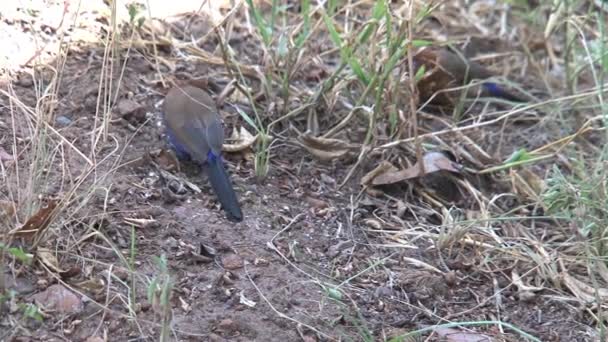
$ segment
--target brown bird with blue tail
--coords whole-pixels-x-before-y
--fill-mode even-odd
[[[176,86],[168,92],[165,98],[163,107],[167,138],[178,158],[192,160],[201,166],[207,172],[210,183],[229,219],[238,222],[244,218],[234,190],[222,160],[221,153],[224,136],[222,121],[217,109],[215,103],[205,90],[190,85]]]
[[[462,56],[445,48],[427,47],[417,53],[413,58],[415,70],[424,66],[426,71],[424,76],[417,83],[421,101],[431,100],[432,103],[443,105],[454,105],[458,100],[461,90],[448,90],[451,88],[459,87],[465,85],[474,79],[482,80],[481,88],[476,94],[472,88],[467,91],[467,96],[476,96],[501,98],[515,102],[525,102],[525,100],[504,89],[504,87],[494,82],[486,80],[494,76],[491,72],[479,63],[468,60]]]

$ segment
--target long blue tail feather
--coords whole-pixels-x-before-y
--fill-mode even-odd
[[[212,187],[229,219],[237,222],[242,221],[243,217],[236,195],[224,166],[220,157],[213,156],[213,157],[207,159],[207,161],[204,165],[208,175]]]

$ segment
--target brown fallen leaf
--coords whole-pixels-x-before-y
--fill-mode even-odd
[[[102,293],[106,290],[106,286],[103,280],[95,278],[92,278],[73,284],[82,290],[87,291],[89,294],[98,295]]]
[[[327,161],[341,158],[357,147],[358,146],[342,140],[329,138],[316,137],[304,132],[297,138],[304,148],[316,157],[322,160]]]
[[[58,260],[52,250],[40,247],[36,250],[36,255],[39,261],[49,268],[51,270],[57,273],[66,273],[66,270],[60,268]]]
[[[423,155],[424,169],[425,173],[421,175],[419,162],[410,167],[402,170],[392,172],[388,172],[380,174],[372,180],[372,185],[384,185],[397,183],[406,180],[420,177],[432,173],[440,171],[460,172],[463,166],[453,161],[443,152],[430,152]]]
[[[443,338],[448,342],[490,342],[494,340],[486,335],[480,333],[472,332],[467,332],[452,328],[440,327],[433,329],[439,336]]]
[[[37,213],[28,219],[24,225],[11,231],[10,233],[28,239],[32,238],[36,234],[38,234],[44,230],[49,224],[51,220],[54,211],[60,201],[57,199],[50,199],[46,204],[39,209]]]
[[[231,144],[224,144],[221,150],[228,152],[237,152],[245,150],[251,147],[256,141],[258,136],[253,136],[245,127],[241,126],[239,130],[235,129],[232,131],[232,135],[227,140],[231,142]]]
[[[64,272],[60,274],[61,278],[65,281],[66,280],[77,276],[81,274],[82,273],[82,269],[80,267],[76,266],[73,266]]]
[[[244,264],[244,260],[239,256],[234,254],[232,254],[222,258],[222,263],[224,267],[225,268],[229,270],[233,270],[237,269],[242,268]]]
[[[165,170],[172,171],[180,171],[180,164],[176,156],[171,152],[166,149],[161,149],[158,154],[154,158],[160,167]]]
[[[389,173],[393,173],[398,172],[398,169],[391,164],[390,162],[383,160],[378,166],[361,178],[360,184],[363,185],[367,185],[371,182],[378,176],[382,174]]]
[[[306,202],[308,202],[311,207],[318,209],[323,209],[329,207],[329,204],[325,201],[309,196],[306,196],[305,198]]]

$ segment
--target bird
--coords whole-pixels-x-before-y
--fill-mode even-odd
[[[445,48],[429,47],[421,50],[413,57],[414,67],[416,70],[424,65],[426,71],[422,78],[418,80],[417,85],[421,101],[428,101],[434,94],[433,103],[442,105],[455,104],[457,101],[461,90],[445,91],[448,89],[462,86],[474,79],[483,80],[493,77],[494,74],[477,62],[470,61],[460,55]],[[481,89],[479,94],[475,93],[474,89],[467,89],[467,95],[471,96],[480,95],[484,97],[495,97],[504,99],[515,102],[526,102],[523,99],[507,91],[497,83],[490,81],[485,81],[481,83]]]
[[[163,112],[166,136],[169,144],[179,159],[186,160],[192,160],[206,171],[212,188],[229,220],[239,222],[244,218],[235,192],[223,162],[221,152],[224,136],[222,121],[214,101],[206,91],[198,87],[190,85],[174,85],[169,91],[165,97],[163,105]]]

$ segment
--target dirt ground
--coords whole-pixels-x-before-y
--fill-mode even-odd
[[[161,106],[170,76],[184,74],[206,78],[221,90],[233,79],[221,62],[222,54],[214,35],[196,45],[208,56],[178,54],[191,39],[175,32],[187,32],[197,38],[210,31],[205,21],[186,16],[156,30],[175,39],[152,47],[140,35],[128,49],[130,29],[123,27],[119,56],[112,65],[105,64],[103,43],[109,26],[105,7],[81,9],[78,25],[69,24],[76,9],[61,2],[46,2],[35,16],[21,4],[0,16],[0,31],[6,40],[0,108],[0,147],[17,161],[2,160],[3,188],[0,199],[17,203],[19,208],[10,220],[12,228],[23,224],[47,198],[69,199],[56,214],[38,245],[3,233],[3,243],[22,247],[34,255],[34,262],[25,266],[9,255],[2,264],[6,287],[16,292],[4,305],[0,322],[0,341],[110,341],[159,340],[164,319],[169,318],[169,339],[197,341],[382,341],[435,325],[456,322],[479,322],[465,326],[433,329],[406,341],[521,341],[525,339],[512,326],[543,341],[598,341],[591,305],[569,294],[568,288],[542,275],[546,268],[558,268],[560,252],[542,254],[542,245],[570,241],[568,226],[549,218],[528,222],[525,217],[542,216],[533,202],[521,193],[511,193],[510,175],[471,177],[480,190],[479,197],[492,199],[492,206],[519,218],[498,223],[455,223],[456,217],[482,220],[480,204],[450,175],[365,191],[360,179],[385,159],[399,166],[399,154],[413,156],[411,147],[379,152],[360,164],[344,186],[340,186],[357,160],[357,153],[323,162],[301,147],[288,123],[278,126],[267,179],[256,178],[252,148],[226,154],[227,164],[246,217],[242,223],[227,222],[203,174],[195,166],[183,162],[178,171],[160,150],[166,148],[161,121]],[[516,146],[536,148],[554,140],[554,122],[529,118],[536,114],[494,124],[463,137],[454,137],[452,147],[479,144],[496,160],[504,160]],[[262,65],[261,42],[243,25],[235,28],[230,45],[242,65]],[[27,179],[31,160],[35,122],[49,122],[47,167],[39,171],[35,189]],[[77,296],[74,310],[45,309],[40,295],[57,283]],[[232,104],[253,115],[245,100],[232,94],[221,108],[228,136],[239,125],[247,126]],[[173,289],[167,307],[150,298],[161,296],[152,284],[164,278],[157,259],[164,254]],[[318,83],[309,79],[316,62],[310,59],[310,69],[303,68],[291,81],[296,85]],[[425,133],[445,128],[443,120],[422,115]],[[259,98],[259,107],[267,116],[281,106],[280,100]],[[421,193],[427,186],[456,198],[442,202]],[[23,306],[35,302],[44,319],[38,320],[24,314]],[[25,108],[41,110],[53,105],[52,116],[36,120]],[[103,110],[108,102],[112,112],[107,137],[103,138]],[[365,135],[365,121],[345,134],[354,141]],[[552,163],[530,166],[530,172],[542,178]],[[332,41],[312,41],[309,51],[324,51]],[[528,248],[547,258],[542,263],[519,252]],[[61,70],[56,97],[46,92],[57,78],[56,70]],[[515,80],[534,86],[534,77],[517,74]],[[298,117],[291,124],[304,132],[306,122]],[[37,58],[44,58],[47,68],[31,68]],[[55,257],[43,257],[39,248],[46,248]],[[509,48],[491,44],[498,55]],[[380,136],[378,145],[390,142],[390,136]],[[59,46],[69,43],[69,49],[58,55]],[[582,263],[571,267],[572,274],[584,267]],[[132,277],[128,264],[134,249]],[[511,195],[493,199],[496,194],[507,192]],[[437,139],[427,142],[446,148]],[[245,22],[244,9],[236,17]],[[321,118],[321,128],[331,121]]]

